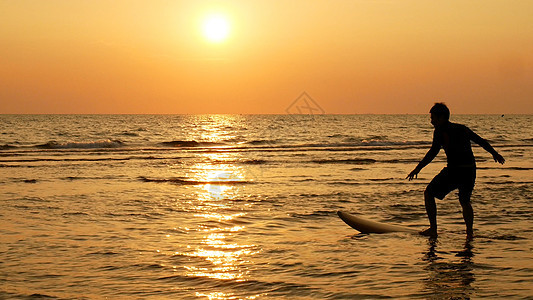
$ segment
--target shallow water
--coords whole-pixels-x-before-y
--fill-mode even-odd
[[[135,298],[158,299],[258,299],[267,298],[316,299],[358,299],[403,298],[407,299],[524,298],[533,297],[532,187],[533,116],[454,116],[454,121],[466,124],[493,144],[508,162],[503,166],[497,164],[479,147],[474,148],[479,170],[472,200],[476,216],[474,241],[467,242],[456,193],[438,202],[440,238],[434,240],[404,233],[363,235],[344,224],[336,215],[337,209],[353,212],[377,220],[424,229],[427,223],[422,197],[426,183],[446,164],[443,152],[411,182],[404,179],[429,148],[432,132],[427,115],[380,116],[290,115],[278,116],[206,115],[197,116],[59,115],[1,115],[0,120],[0,222],[0,298],[27,298],[44,297],[72,299]]]

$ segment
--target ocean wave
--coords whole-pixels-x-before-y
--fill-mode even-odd
[[[300,151],[314,151],[312,150],[324,151],[387,151],[415,149],[429,149],[431,143],[426,141],[360,141],[358,142],[352,142],[348,143],[344,142],[334,143],[308,143],[296,144],[286,143],[272,144],[266,143],[262,145],[241,144],[235,145],[229,145],[223,149],[227,150],[248,151],[281,152]],[[516,147],[529,148],[533,146],[530,144],[502,144],[497,146],[501,148],[510,147]],[[475,143],[473,146],[477,146]]]
[[[8,143],[0,146],[0,151],[13,155],[19,150],[37,149],[46,150],[92,150],[105,149],[111,151],[119,151],[123,149],[132,150],[152,150],[157,151],[162,146],[166,148],[195,148],[205,151],[248,151],[271,152],[310,151],[308,150],[329,151],[370,151],[375,150],[384,151],[395,150],[418,149],[428,148],[431,142],[423,141],[360,140],[351,142],[327,142],[305,143],[283,142],[272,140],[255,140],[248,142],[227,143],[221,142],[201,142],[193,140],[179,140],[155,143],[148,141],[141,144],[131,145],[126,145],[123,141],[107,139],[108,140],[100,140],[84,142],[63,142],[51,141],[47,143],[27,146]],[[501,148],[529,148],[533,146],[532,144],[522,143],[506,143],[496,145]]]
[[[313,163],[324,164],[371,164],[376,163],[376,159],[370,159],[366,158],[368,159],[326,159],[312,160]]]
[[[84,162],[101,161],[118,161],[141,160],[161,160],[170,159],[165,157],[143,156],[131,156],[127,157],[108,157],[88,158],[90,157],[82,158],[38,158],[16,159],[6,159],[8,160],[0,159],[0,163],[16,163],[39,162],[79,162],[86,161]],[[14,165],[9,165],[1,164],[0,166],[7,167],[11,167]]]
[[[326,137],[334,139],[340,139],[344,142],[353,143],[364,143],[381,141],[383,142],[388,140],[388,136],[378,135],[371,135],[364,137],[360,137],[351,135],[339,134],[333,134]]]
[[[20,167],[22,166],[16,165],[0,164],[0,168],[13,168]]]
[[[250,165],[261,165],[269,163],[265,160],[259,159],[250,159],[248,160],[244,160],[240,162],[241,164]]]
[[[352,136],[343,134],[335,134],[331,135],[328,135],[328,138],[352,138]]]
[[[6,144],[4,145],[0,145],[0,150],[7,150],[16,149],[17,147],[12,145]]]
[[[121,177],[123,176],[117,175],[109,175],[105,176],[68,176],[61,178],[60,179],[68,181],[83,180],[113,180]]]
[[[205,147],[220,146],[227,145],[223,143],[211,142],[200,142],[192,140],[175,140],[177,141],[161,142],[160,144],[167,147]]]
[[[224,165],[228,164],[232,164],[251,165],[261,165],[266,164],[269,162],[268,161],[261,159],[249,159],[229,160],[224,160],[210,159],[212,160],[208,160],[210,164]]]
[[[373,182],[379,182],[394,181],[398,179],[396,178],[371,178],[367,179],[368,181]]]
[[[369,169],[357,167],[353,167],[355,168],[351,168],[350,171],[364,171]]]
[[[385,136],[375,135],[371,135],[373,136],[369,136],[361,140],[361,142],[365,143],[374,142],[385,142],[387,141],[387,137]]]
[[[311,213],[291,213],[288,215],[295,218],[304,219],[314,219],[326,217],[329,217],[336,212],[328,210],[316,210]]]
[[[357,147],[380,146],[384,147],[391,146],[427,146],[432,144],[427,141],[392,141],[373,139],[368,140],[366,139],[356,139],[352,141],[336,142],[305,143],[295,144],[279,142],[278,141],[266,140],[247,142],[247,144],[254,146],[263,146],[266,148],[270,147],[275,148],[336,148]]]
[[[514,185],[525,184],[530,185],[528,184],[533,184],[533,181],[519,181],[507,180],[504,180],[500,181],[488,181],[482,182],[485,184],[489,186],[506,185]]]
[[[141,136],[139,134],[134,132],[125,131],[120,134],[120,135],[124,136],[133,137],[137,137]]]
[[[421,160],[418,158],[407,158],[403,159],[395,159],[383,160],[380,162],[389,163],[417,163]]]
[[[122,146],[125,144],[119,140],[113,140],[107,139],[109,140],[104,140],[85,142],[61,142],[51,141],[44,144],[38,145],[34,147],[44,149],[88,149],[111,148],[117,148]]]
[[[180,178],[149,178],[141,175],[138,179],[144,182],[167,183],[171,183],[183,185],[204,185],[208,184],[213,185],[232,185],[245,184],[249,184],[253,183],[252,181],[242,180],[229,179],[211,180],[195,180]]]
[[[278,144],[278,141],[276,140],[253,140],[245,143],[245,144],[252,145],[273,145]]]
[[[527,167],[499,167],[501,166],[493,167],[479,167],[478,165],[477,169],[490,170],[495,169],[502,170],[500,169],[509,170],[527,171],[533,170],[533,168]]]

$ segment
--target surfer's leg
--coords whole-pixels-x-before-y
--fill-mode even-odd
[[[473,226],[474,214],[470,199],[471,195],[471,192],[465,192],[460,190],[459,195],[459,200],[461,204],[462,208],[463,219],[464,219],[466,227],[466,233],[469,238],[473,237]]]
[[[426,189],[424,193],[425,202],[425,206],[429,221],[431,227],[421,232],[422,235],[436,236],[437,234],[437,209],[435,201],[435,198],[429,189]]]
[[[421,232],[421,234],[431,236],[437,236],[437,209],[436,205],[435,198],[442,199],[454,188],[450,184],[450,178],[448,168],[444,168],[439,174],[434,177],[432,181],[428,185],[424,193],[425,206],[429,221],[431,227],[426,230]]]
[[[474,214],[473,209],[471,203],[471,196],[474,188],[475,182],[475,175],[476,177],[475,169],[463,172],[465,175],[464,182],[459,187],[459,200],[461,204],[462,208],[463,218],[465,222],[466,228],[467,237],[472,238],[473,236],[473,226]]]
[[[474,234],[474,209],[472,209],[472,204],[470,204],[470,199],[467,200],[469,201],[461,201],[461,205],[463,208],[463,219],[465,220],[466,228],[466,235],[471,238]]]

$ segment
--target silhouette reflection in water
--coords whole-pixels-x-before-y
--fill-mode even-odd
[[[426,269],[428,272],[428,276],[424,281],[424,291],[429,294],[430,298],[441,299],[469,299],[474,291],[472,284],[475,280],[473,259],[474,255],[473,251],[472,240],[468,239],[464,244],[464,248],[455,255],[459,260],[455,262],[447,262],[444,257],[439,256],[438,245],[440,244],[436,238],[430,238],[428,241],[429,249],[424,255],[423,260],[428,262]]]

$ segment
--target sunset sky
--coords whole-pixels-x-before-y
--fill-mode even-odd
[[[352,0],[333,1],[313,0],[139,1],[135,0],[91,1],[63,0],[30,1],[24,0],[0,0],[0,113],[142,113],[189,114],[206,113],[281,114],[305,91],[327,114],[387,113],[426,113],[434,101],[445,101],[454,113],[533,113],[533,1],[494,0],[466,1]]]

